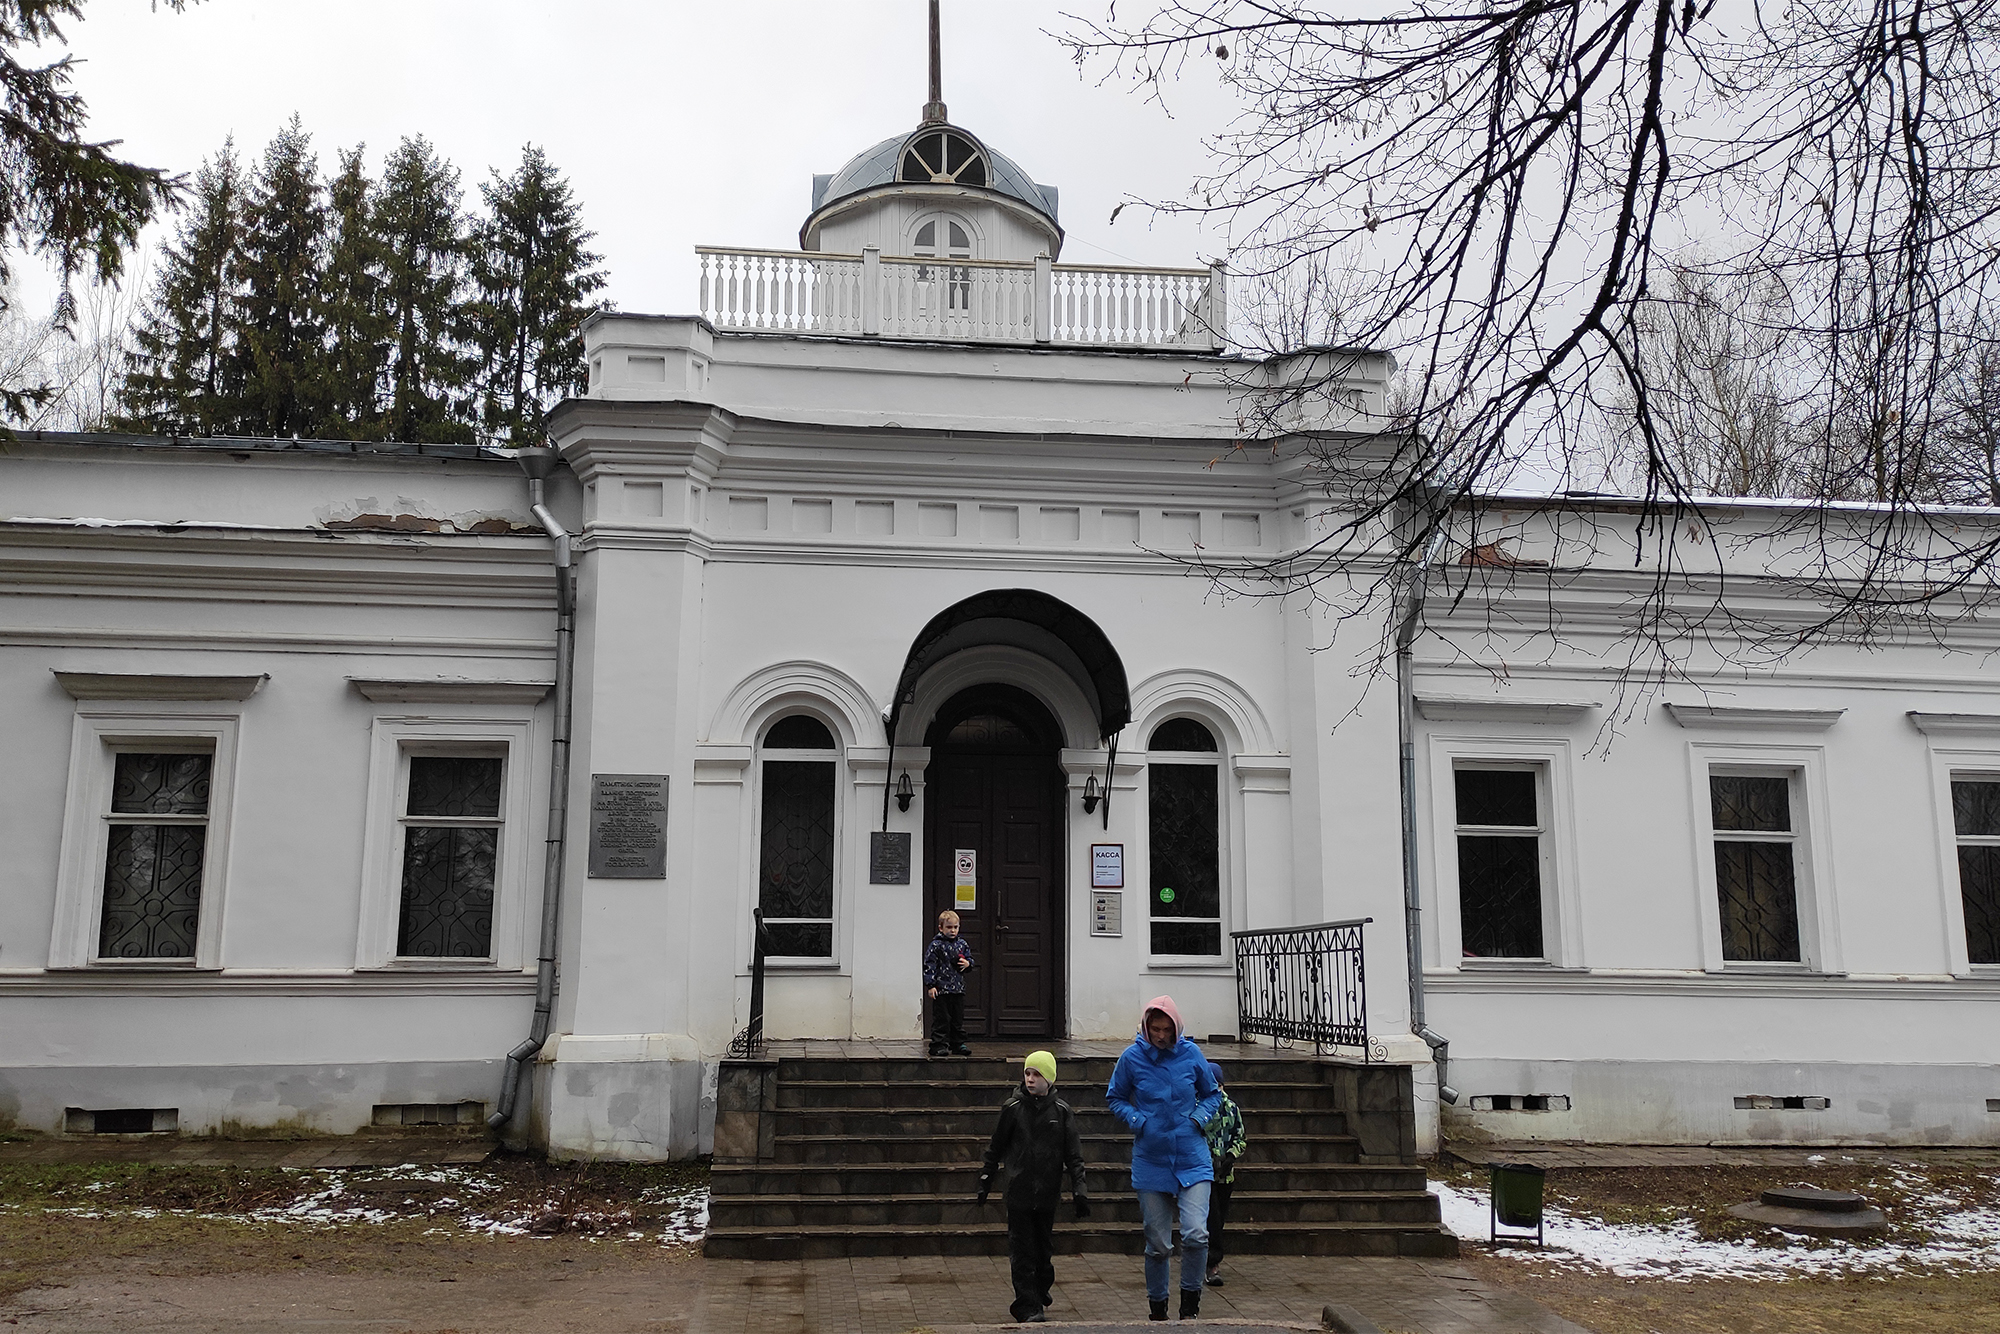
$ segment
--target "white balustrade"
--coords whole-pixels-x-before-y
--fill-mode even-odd
[[[1030,263],[892,257],[700,247],[700,310],[717,328],[749,331],[846,334],[905,339],[1212,350],[1222,347],[1227,314],[1223,270],[1053,265],[1046,258]]]

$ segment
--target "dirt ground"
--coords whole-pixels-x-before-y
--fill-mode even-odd
[[[1627,1278],[1578,1266],[1534,1259],[1516,1245],[1499,1254],[1481,1238],[1462,1238],[1464,1263],[1485,1280],[1516,1291],[1602,1334],[2000,1334],[2000,1271],[1953,1272],[1947,1267],[1911,1268],[1895,1273],[1845,1277],[1802,1276],[1780,1280]],[[1620,1223],[1668,1224],[1685,1218],[1700,1239],[1779,1245],[1786,1239],[1725,1212],[1773,1185],[1806,1185],[1859,1192],[1889,1214],[1890,1230],[1870,1245],[1922,1245],[1931,1237],[1924,1226],[1941,1196],[1972,1207],[2000,1208],[2000,1156],[1985,1164],[1865,1155],[1850,1163],[1830,1149],[1827,1162],[1789,1168],[1633,1168],[1551,1171],[1547,1179],[1547,1202],[1575,1216]],[[1448,1161],[1431,1167],[1435,1179],[1483,1186],[1486,1171]]]

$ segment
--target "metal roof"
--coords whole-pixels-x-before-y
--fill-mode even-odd
[[[1058,190],[1054,187],[1035,183],[1022,168],[961,127],[928,124],[908,133],[884,140],[854,157],[838,173],[815,176],[812,209],[815,214],[832,202],[895,182],[903,151],[913,139],[945,127],[977,144],[987,159],[990,170],[987,188],[1025,204],[1056,222],[1058,215]]]

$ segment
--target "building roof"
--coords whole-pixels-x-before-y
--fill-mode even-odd
[[[833,202],[896,182],[904,149],[917,137],[946,128],[976,143],[992,168],[987,188],[1025,204],[1056,222],[1058,215],[1058,189],[1035,183],[1022,168],[961,127],[926,124],[913,131],[881,141],[853,158],[835,174],[815,176],[812,205],[814,215]]]

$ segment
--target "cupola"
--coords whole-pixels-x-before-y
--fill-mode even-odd
[[[1058,258],[1064,234],[1057,220],[1057,190],[1037,183],[1012,160],[996,152],[969,131],[951,124],[942,98],[938,0],[930,0],[930,84],[921,124],[914,131],[884,140],[856,156],[836,173],[814,177],[812,211],[799,233],[802,251],[855,254],[872,245],[886,256],[1028,261],[1043,253]]]

